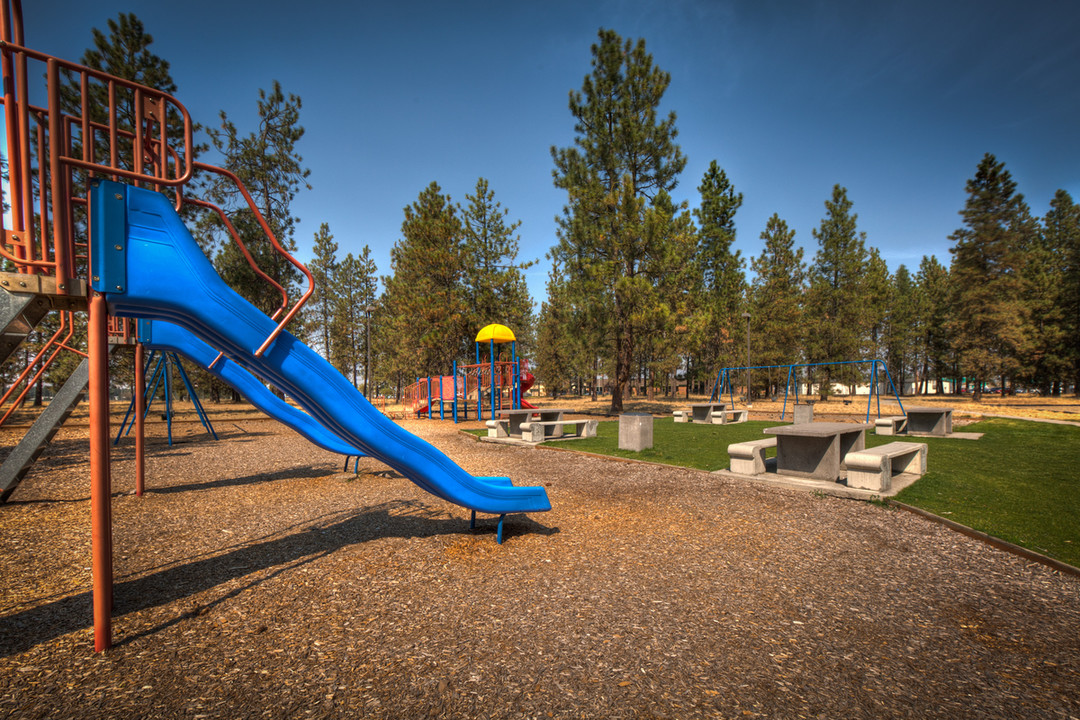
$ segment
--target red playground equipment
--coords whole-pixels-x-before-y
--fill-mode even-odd
[[[441,419],[452,418],[455,423],[472,419],[493,418],[500,409],[534,408],[522,397],[536,381],[528,369],[528,361],[517,357],[515,334],[504,325],[492,324],[482,328],[476,337],[476,364],[460,365],[455,361],[452,374],[420,378],[405,389],[405,406],[417,417],[427,416]],[[509,359],[505,353],[496,356],[496,345],[504,345],[510,343]],[[488,352],[487,362],[482,360],[482,349],[486,345]]]

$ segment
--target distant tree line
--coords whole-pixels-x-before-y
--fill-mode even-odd
[[[673,393],[679,378],[689,391],[707,392],[719,368],[745,365],[749,330],[751,365],[780,365],[880,358],[886,361],[897,384],[924,392],[945,392],[945,381],[966,378],[976,394],[986,385],[1035,388],[1052,395],[1080,382],[1080,210],[1067,192],[1059,189],[1044,217],[1034,217],[1003,163],[987,153],[968,182],[961,225],[953,234],[949,267],[933,256],[890,273],[878,250],[868,243],[845,187],[834,186],[819,227],[812,231],[817,252],[806,260],[789,225],[775,213],[760,232],[761,253],[747,262],[733,247],[742,195],[715,159],[700,180],[696,207],[671,199],[687,161],[677,143],[676,113],[658,114],[670,76],[655,65],[642,40],[625,41],[611,30],[601,30],[581,90],[569,93],[575,135],[571,147],[552,147],[554,185],[568,193],[549,259],[547,296],[535,318],[519,254],[518,228],[483,177],[460,205],[432,181],[404,211],[400,235],[392,250],[389,273],[380,277],[368,247],[340,258],[336,238],[325,222],[313,236],[314,295],[292,329],[363,390],[397,397],[415,377],[448,372],[453,361],[471,359],[476,331],[494,321],[510,326],[519,336],[519,354],[536,360],[535,373],[551,392],[611,392],[611,410],[618,411],[631,391]],[[291,203],[310,176],[299,153],[301,100],[275,83],[257,94],[255,130],[244,133],[224,114],[195,153],[216,152],[216,162],[240,176],[281,245],[297,250]],[[168,64],[148,50],[152,39],[133,14],[121,14],[106,33],[96,30],[83,63],[175,93]],[[186,219],[222,277],[270,316],[282,305],[281,292],[257,275],[215,211],[192,210]],[[260,268],[294,299],[302,292],[302,275],[272,250],[250,209],[230,184],[210,176],[189,191],[220,206]],[[834,383],[850,386],[867,380],[865,368],[839,366],[820,369],[807,379],[828,392]],[[753,396],[782,391],[785,373],[754,372]],[[202,372],[195,382],[217,400],[228,389]]]
[[[608,380],[612,411],[619,411],[631,388],[671,393],[677,375],[686,379],[686,390],[706,391],[719,368],[746,366],[748,330],[750,364],[758,366],[884,359],[898,384],[924,392],[943,392],[948,377],[956,390],[962,377],[977,395],[989,383],[1010,390],[1026,385],[1054,395],[1080,380],[1080,212],[1067,192],[1059,190],[1043,219],[1034,218],[1003,164],[987,153],[969,182],[961,227],[950,236],[952,261],[947,269],[935,256],[924,257],[916,271],[901,264],[893,274],[859,227],[846,188],[836,184],[814,236],[818,250],[808,263],[794,243],[795,233],[777,213],[761,232],[762,254],[750,259],[751,280],[739,252],[734,250],[735,216],[744,198],[714,160],[699,184],[700,204],[692,210],[669,197],[686,162],[678,146],[674,112],[660,118],[657,108],[671,77],[655,66],[642,41],[624,41],[611,30],[601,30],[581,92],[569,94],[576,135],[570,148],[553,148],[555,185],[568,191],[539,322],[539,378],[553,391],[596,389],[599,377]],[[827,393],[835,383],[851,386],[868,379],[869,366],[820,367],[809,379]],[[783,391],[785,372],[753,374],[753,395]]]

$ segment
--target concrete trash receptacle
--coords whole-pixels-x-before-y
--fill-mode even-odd
[[[626,413],[619,416],[619,449],[635,451],[636,452],[653,447],[653,415],[646,413]]]
[[[813,422],[813,418],[814,414],[813,405],[809,404],[796,404],[794,407],[794,418],[793,422],[796,424],[800,424]]]

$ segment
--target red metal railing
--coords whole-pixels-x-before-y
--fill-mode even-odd
[[[88,274],[88,247],[85,236],[85,179],[99,175],[175,194],[177,210],[185,203],[215,210],[254,271],[283,295],[281,306],[270,316],[279,324],[254,353],[261,356],[314,292],[312,274],[281,245],[236,174],[194,160],[193,123],[185,107],[169,94],[24,47],[20,0],[5,0],[0,18],[0,67],[4,84],[3,103],[8,143],[8,197],[12,227],[4,227],[0,247],[0,260],[7,260],[17,271],[54,277],[57,295],[71,292],[70,280]],[[286,289],[261,270],[223,211],[207,201],[185,197],[183,190],[197,170],[223,175],[235,184],[274,249],[305,276],[308,288],[291,307]],[[45,77],[45,108],[31,103],[29,77]],[[62,91],[78,89],[67,93],[69,112],[63,112]],[[30,69],[44,65],[44,74]]]
[[[12,414],[21,407],[29,392],[54,362],[63,349],[87,358],[87,353],[68,345],[75,332],[75,323],[71,312],[64,312],[60,314],[61,320],[60,326],[16,379],[0,399],[0,408],[2,408],[14,391],[22,385],[23,389],[0,419],[0,426],[4,425]],[[40,366],[32,378],[26,379],[40,362]]]

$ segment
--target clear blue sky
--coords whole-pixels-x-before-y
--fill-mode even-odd
[[[308,259],[313,233],[326,221],[344,253],[370,244],[381,274],[389,273],[389,250],[399,238],[403,211],[433,179],[459,203],[483,175],[512,219],[521,219],[521,258],[542,260],[528,275],[534,301],[543,301],[549,263],[542,258],[555,241],[555,222],[566,196],[552,186],[550,146],[571,144],[573,123],[566,101],[590,70],[590,48],[600,27],[610,27],[626,38],[643,38],[657,65],[673,75],[662,109],[677,112],[680,144],[689,161],[675,195],[697,205],[697,187],[710,161],[716,159],[746,200],[737,217],[737,246],[745,258],[761,254],[760,233],[774,211],[789,223],[810,260],[817,246],[810,232],[820,224],[833,184],[846,186],[868,243],[879,248],[893,271],[902,262],[914,270],[925,253],[949,264],[948,236],[959,226],[965,183],[986,151],[1005,162],[1036,215],[1042,216],[1058,187],[1080,199],[1080,4],[1072,0],[986,1],[602,0],[383,2],[185,1],[24,2],[27,44],[76,61],[91,42],[91,31],[122,11],[136,12],[156,41],[151,49],[170,62],[179,97],[199,122],[214,123],[221,108],[246,132],[254,127],[257,91],[276,80],[303,99],[301,150],[313,185],[294,202],[301,259]]]

